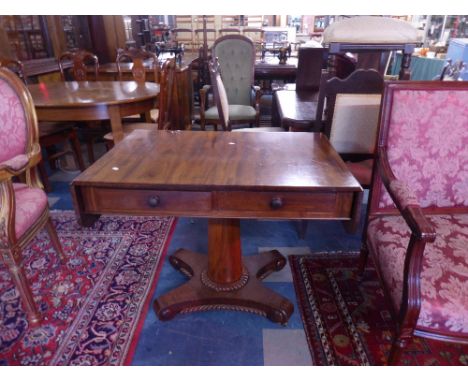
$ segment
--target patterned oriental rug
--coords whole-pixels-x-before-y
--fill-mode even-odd
[[[0,365],[125,365],[130,364],[144,321],[176,220],[171,217],[103,217],[90,228],[83,228],[76,221],[73,211],[55,211],[51,214],[68,261],[66,265],[61,265],[51,245],[46,232],[41,232],[24,252],[24,265],[37,304],[45,319],[38,328],[30,328],[26,317],[21,307],[19,296],[4,265],[0,263]]]
[[[358,253],[320,253],[306,256],[293,255],[289,256],[297,299],[311,355],[315,365],[385,365],[390,350],[394,327],[376,271],[370,261],[362,282],[359,282],[357,275]],[[420,338],[416,338],[406,350],[401,360],[401,365],[468,365],[468,346],[444,343]]]

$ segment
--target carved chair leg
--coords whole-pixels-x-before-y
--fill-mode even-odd
[[[58,255],[62,264],[65,264],[66,262],[65,256],[57,234],[56,230],[50,217],[49,217],[46,224],[46,227],[50,238],[55,251]]]
[[[205,131],[206,129],[206,123],[204,118],[202,116],[200,119],[200,127],[202,131]]]
[[[40,323],[41,319],[41,315],[36,306],[26,275],[22,266],[22,256],[20,248],[13,251],[7,250],[8,266],[12,280],[19,293],[23,306],[27,315],[29,324],[32,325],[36,325]]]

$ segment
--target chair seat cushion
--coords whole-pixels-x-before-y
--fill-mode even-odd
[[[246,121],[255,119],[256,115],[256,110],[252,106],[244,105],[229,105],[229,117],[231,121]],[[205,119],[210,120],[215,120],[219,119],[217,107],[213,106],[205,111]]]
[[[468,214],[455,214],[453,215],[430,215],[426,217],[433,226],[437,235],[435,242],[427,244],[424,252],[421,276],[421,310],[416,327],[429,329],[437,332],[468,333]],[[374,259],[380,270],[382,279],[390,293],[394,306],[399,307],[401,303],[404,260],[407,247],[409,242],[410,232],[405,222],[401,216],[383,216],[371,220],[368,229],[368,240]]]
[[[0,163],[0,167],[4,166],[13,170],[17,171],[21,169],[27,165],[29,161],[29,160],[28,156],[24,154],[20,154],[4,162]]]
[[[29,187],[25,184],[21,183],[14,183],[13,185],[15,196],[16,205],[15,214],[15,231],[17,239],[18,239],[34,224],[48,206],[48,203],[46,194],[42,189]]]

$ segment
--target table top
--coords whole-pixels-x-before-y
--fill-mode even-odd
[[[277,106],[281,116],[281,118],[301,122],[312,122],[316,120],[316,114],[319,92],[317,91],[297,91],[285,90],[275,92]]]
[[[153,131],[143,130],[136,130],[77,177],[73,183],[78,186],[91,186],[121,188],[137,188],[177,190],[196,190],[213,191],[217,190],[284,191],[362,191],[361,186],[348,170],[346,166],[324,135],[317,133],[260,132],[254,133],[246,132]]]
[[[96,81],[92,82],[84,81],[81,82],[71,81],[65,82],[55,82],[34,84],[28,85],[35,107],[43,108],[72,107],[84,107],[100,105],[111,105],[129,103],[154,98],[159,94],[159,85],[154,83],[148,82],[142,84],[132,81]]]

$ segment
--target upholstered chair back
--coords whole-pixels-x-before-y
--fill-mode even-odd
[[[330,133],[330,141],[335,149],[342,154],[351,154],[355,153],[366,154],[373,154],[375,149],[378,120],[381,98],[381,94],[337,94],[332,119],[332,123]]]
[[[379,145],[386,154],[389,166],[398,180],[408,185],[421,207],[468,207],[468,88],[466,84],[460,83],[420,82],[412,82],[405,85],[401,83],[390,84],[387,88],[383,102],[386,107],[381,119],[382,128],[380,134]],[[379,208],[390,207],[394,205],[387,192],[383,191],[379,197]]]
[[[26,108],[30,107],[35,122],[35,113],[30,95],[22,81],[12,72],[5,68],[0,68],[0,163],[8,161],[20,155],[24,155],[28,150],[29,144],[29,127],[31,123],[31,117],[26,114]]]
[[[255,48],[251,39],[241,35],[227,35],[216,40],[212,49],[212,57],[217,57],[219,61],[222,78],[226,91],[229,104],[242,105],[251,105],[251,85],[253,85],[254,75],[255,53]]]
[[[377,139],[378,121],[381,99],[384,83],[382,76],[376,70],[367,70],[359,69],[344,79],[334,77],[330,79],[323,75],[317,109],[317,129],[322,131],[328,136],[331,143],[339,154],[351,156],[358,156],[362,159],[370,158],[374,156]]]

